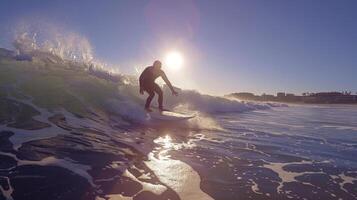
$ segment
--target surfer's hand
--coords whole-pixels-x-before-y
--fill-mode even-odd
[[[177,96],[178,96],[178,93],[176,91],[172,90],[172,95]]]
[[[143,95],[144,93],[143,89],[141,87],[140,89],[140,94]]]

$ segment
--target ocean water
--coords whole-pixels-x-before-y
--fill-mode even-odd
[[[357,106],[343,105],[290,105],[286,107],[275,107],[268,109],[239,113],[220,113],[212,115],[214,119],[221,128],[211,129],[190,130],[176,129],[162,130],[160,136],[154,140],[156,146],[151,154],[152,161],[147,162],[149,167],[161,177],[162,182],[173,186],[184,199],[213,199],[226,200],[249,199],[357,199]],[[191,168],[195,174],[187,173],[187,167]],[[175,182],[175,178],[180,181]]]

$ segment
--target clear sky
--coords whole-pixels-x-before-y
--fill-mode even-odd
[[[280,91],[299,93],[309,91],[333,91],[350,90],[357,93],[357,0],[273,0],[269,1],[261,0],[152,0],[52,0],[48,1],[28,0],[24,1],[12,0],[0,0],[0,45],[7,47],[9,31],[13,25],[24,19],[45,19],[85,36],[92,44],[96,57],[118,66],[121,72],[135,74],[135,68],[142,68],[151,64],[154,59],[163,59],[164,55],[173,50],[180,52],[184,58],[183,67],[179,70],[167,70],[168,78],[179,87],[196,89],[205,93],[222,95],[230,92],[247,91],[258,93],[274,93]]]

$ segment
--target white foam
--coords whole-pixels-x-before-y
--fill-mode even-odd
[[[284,183],[295,182],[299,182],[303,184],[308,185],[315,187],[315,186],[311,184],[306,182],[302,182],[297,180],[296,177],[306,174],[326,174],[322,172],[297,172],[285,171],[283,168],[288,165],[297,164],[311,164],[315,163],[311,161],[307,161],[303,160],[302,162],[278,163],[274,163],[264,164],[263,167],[270,169],[276,173],[277,173],[279,177],[282,180],[279,182],[279,186],[277,188],[277,192],[279,193],[283,193],[282,187],[284,186]]]
[[[252,183],[253,185],[251,187],[252,191],[257,194],[264,194],[260,192],[259,193],[259,189],[258,185],[254,180],[250,179],[249,179]]]
[[[350,126],[330,125],[322,125],[321,128],[333,128],[339,130],[348,130],[357,131],[357,127]]]
[[[197,110],[203,112],[211,113],[220,112],[241,112],[259,109],[266,109],[271,107],[267,104],[259,103],[255,103],[251,102],[245,103],[230,99],[226,98],[202,94],[196,91],[188,90],[182,90],[179,92],[179,96],[175,97],[168,95],[166,97],[166,102],[171,106],[176,106],[182,104],[187,105],[190,110]],[[164,87],[165,93],[169,93],[168,87]]]
[[[10,97],[7,98],[29,105],[34,108],[41,113],[32,118],[41,122],[46,123],[50,125],[50,127],[43,128],[38,130],[29,130],[19,129],[11,127],[7,127],[6,125],[0,125],[0,130],[5,131],[10,131],[14,133],[14,135],[10,136],[9,139],[13,145],[13,149],[17,150],[21,147],[23,143],[42,139],[46,139],[54,137],[60,134],[67,134],[68,132],[63,129],[60,128],[48,120],[49,117],[53,115],[54,114],[47,111],[47,110],[39,107],[35,105],[30,101],[32,100],[21,100]]]
[[[125,97],[125,99],[117,100],[119,99],[109,99],[106,103],[107,106],[110,110],[112,112],[127,119],[143,123],[147,121],[148,117],[142,106],[136,102],[134,102],[130,99],[127,98],[129,97]]]
[[[133,197],[127,197],[120,194],[111,194],[109,195],[104,196],[110,199],[107,200],[133,200]],[[96,197],[96,200],[106,200],[102,198],[98,199],[100,198],[97,199]]]
[[[144,173],[139,176],[138,179],[146,180],[150,180],[151,179],[149,171],[148,173]]]
[[[12,194],[14,190],[10,182],[9,178],[4,176],[0,176],[0,178],[2,178],[6,179],[9,189],[5,190],[2,186],[1,184],[0,186],[0,190],[5,198],[8,200],[13,200]]]
[[[68,158],[63,159],[59,159],[52,156],[43,159],[39,161],[19,160],[18,165],[18,166],[25,165],[30,165],[49,166],[56,166],[64,168],[84,178],[93,186],[96,186],[93,182],[93,178],[92,178],[87,171],[91,169],[91,167],[87,165],[80,164]]]
[[[37,140],[46,139],[54,137],[60,134],[64,134],[68,133],[68,132],[56,126],[49,127],[38,130],[27,130],[8,127],[5,125],[0,125],[0,129],[3,131],[10,131],[14,133],[14,135],[10,136],[9,139],[10,141],[13,145],[14,150],[18,150],[22,145],[24,143]]]
[[[342,190],[354,197],[357,198],[357,196],[352,193],[351,193],[344,188],[345,184],[354,184],[354,181],[357,181],[357,178],[356,177],[352,177],[345,174],[346,173],[342,173],[338,175],[331,175],[331,176],[336,182],[336,179],[341,179],[342,181],[343,182],[338,182],[339,185],[341,190]],[[357,173],[357,172],[353,172],[356,173]]]
[[[143,187],[143,189],[142,190],[137,193],[139,193],[143,191],[146,191],[151,192],[157,195],[160,195],[167,190],[167,187],[163,185],[158,184],[154,184],[142,181],[135,177],[130,171],[126,170],[123,174],[123,176],[127,177],[135,181],[140,183]]]
[[[167,190],[167,187],[163,185],[159,184],[154,184],[140,180],[136,177],[127,169],[126,169],[122,176],[129,178],[134,181],[139,183],[142,185],[142,189],[131,196],[124,196],[121,194],[111,194],[104,196],[110,199],[108,200],[132,200],[134,196],[135,196],[140,193],[145,191],[150,192],[157,195],[161,195],[163,193]],[[132,167],[133,169],[137,169],[134,164]]]
[[[39,161],[22,160],[18,158],[17,157],[17,156],[11,153],[0,152],[0,155],[10,156],[11,157],[15,160],[17,161],[17,166],[31,165],[46,166],[56,166],[61,167],[67,169],[80,176],[84,178],[93,186],[96,186],[93,182],[93,178],[91,177],[87,171],[91,169],[91,167],[87,165],[80,164],[68,158],[63,159],[59,159],[52,156],[48,157],[45,158]]]

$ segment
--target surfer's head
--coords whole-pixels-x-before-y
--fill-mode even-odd
[[[154,61],[153,66],[154,68],[161,69],[162,64],[159,60],[155,60],[157,61]]]

